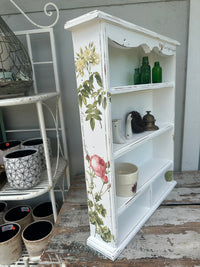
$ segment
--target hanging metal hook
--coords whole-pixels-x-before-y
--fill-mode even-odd
[[[57,22],[59,18],[59,10],[58,8],[54,3],[50,2],[46,4],[45,3],[44,10],[45,15],[50,16],[52,16],[53,12],[52,11],[48,11],[47,9],[49,6],[53,6],[55,8],[56,12],[56,20],[51,25],[45,26],[39,25],[29,18],[25,13],[14,1],[15,0],[10,0],[10,1],[20,12],[21,13],[25,16],[27,20],[31,22],[31,23],[39,28],[50,28],[54,26]]]

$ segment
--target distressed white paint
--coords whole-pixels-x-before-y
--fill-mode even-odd
[[[187,74],[186,88],[185,107],[184,131],[183,142],[182,165],[182,171],[191,170],[198,170],[199,164],[200,142],[200,117],[199,119],[200,111],[200,95],[199,80],[200,60],[199,56],[200,38],[200,33],[199,29],[200,21],[199,13],[200,7],[200,0],[190,0],[190,13],[189,30],[188,51]]]
[[[146,221],[152,214],[176,184],[176,182],[166,182],[164,177],[166,170],[172,170],[173,166],[173,140],[175,73],[175,59],[176,47],[180,43],[99,11],[94,11],[67,22],[64,28],[72,30],[75,58],[77,64],[77,55],[92,41],[95,45],[95,51],[101,54],[100,71],[98,68],[103,84],[103,88],[106,92],[110,92],[112,100],[106,109],[102,110],[102,129],[98,126],[92,131],[86,117],[87,115],[85,106],[80,106],[80,112],[85,164],[86,180],[89,180],[88,171],[88,162],[87,155],[97,154],[103,158],[109,160],[111,173],[108,174],[109,180],[111,187],[107,194],[107,198],[102,199],[102,204],[107,208],[107,213],[103,221],[110,229],[115,238],[113,242],[104,242],[94,231],[94,226],[90,223],[90,236],[88,239],[87,244],[113,260],[115,259]],[[161,62],[164,69],[164,83],[150,86],[141,85],[141,89],[133,86],[128,94],[127,81],[124,77],[120,78],[120,72],[124,70],[128,64],[129,56],[133,56],[138,65],[140,57],[146,54],[149,56],[151,64],[157,59]],[[132,140],[126,140],[126,144],[112,144],[112,119],[121,119],[124,125],[122,131],[125,137],[125,116],[133,109],[144,113],[147,110],[152,110],[156,118],[156,122],[161,129],[153,132],[145,132],[141,134],[134,134]],[[138,191],[134,197],[123,200],[116,198],[114,168],[116,158],[120,162],[124,162],[128,161],[134,163],[142,159],[139,165],[139,172],[146,174],[139,176],[138,185]],[[100,185],[96,177],[94,180],[94,194],[100,190]],[[77,81],[78,87],[85,81],[86,77],[83,74],[83,77],[77,76]],[[124,64],[116,64],[115,60],[123,58]],[[111,86],[116,86],[118,89],[120,84],[120,94],[118,94],[116,88],[110,89]],[[91,190],[87,183],[87,191]],[[126,57],[126,52],[128,48],[128,57]],[[80,97],[80,91],[78,93]]]

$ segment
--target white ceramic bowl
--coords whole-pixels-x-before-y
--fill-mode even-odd
[[[116,163],[115,168],[116,189],[116,192],[117,196],[124,197],[129,197],[136,193],[138,176],[138,168],[136,165],[129,163],[122,162],[120,163]]]

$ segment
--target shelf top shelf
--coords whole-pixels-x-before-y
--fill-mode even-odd
[[[125,86],[111,87],[109,91],[112,94],[118,94],[134,92],[148,90],[152,90],[168,88],[174,88],[175,84],[174,82],[165,82],[161,83],[155,83],[147,84],[131,85]]]
[[[32,188],[27,190],[19,190],[11,188],[8,183],[0,190],[0,200],[22,200],[29,199],[42,195],[50,190],[51,188],[49,184],[48,179],[47,171],[45,170],[44,170],[41,175],[41,180],[39,184]],[[62,176],[67,165],[67,161],[60,157],[59,162],[59,163],[55,177],[53,179],[53,186],[55,185],[58,179]],[[54,173],[56,166],[56,159],[52,159],[52,175],[54,175]]]
[[[110,15],[101,11],[97,10],[93,11],[66,22],[64,28],[73,31],[77,29],[82,24],[90,23],[94,21],[94,20],[99,21],[104,21],[108,23],[114,24],[120,27],[126,28],[133,31],[141,33],[160,40],[177,46],[181,44],[177,41],[154,32],[126,21]]]
[[[21,105],[35,103],[39,101],[44,101],[51,98],[58,96],[60,94],[57,92],[53,92],[49,93],[46,93],[34,95],[19,97],[12,98],[0,99],[0,107],[7,106]]]

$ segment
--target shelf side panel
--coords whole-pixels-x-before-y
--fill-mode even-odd
[[[104,25],[98,24],[92,24],[73,32],[73,37],[75,64],[77,81],[78,95],[80,116],[85,168],[85,176],[87,189],[90,230],[91,237],[111,247],[116,247],[116,221],[114,197],[115,191],[112,174],[113,173],[112,152],[111,124],[109,119],[110,115],[110,97],[108,93],[106,59],[106,45],[107,40],[105,34]]]

